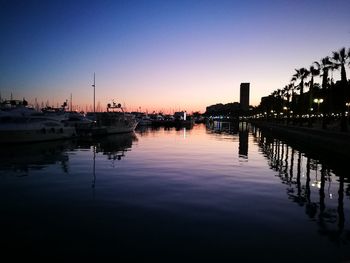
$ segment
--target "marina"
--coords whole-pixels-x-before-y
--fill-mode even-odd
[[[87,114],[66,110],[67,102],[63,103],[61,107],[57,108],[51,107],[45,107],[39,111],[28,105],[25,100],[6,100],[0,104],[0,132],[1,136],[0,143],[15,143],[45,141],[64,139],[71,138],[77,136],[101,136],[110,134],[129,133],[134,131],[137,126],[192,128],[195,123],[195,119],[191,116],[186,116],[186,112],[177,112],[173,115],[151,114],[132,112],[134,113],[125,112],[121,105],[114,102],[108,104],[105,112],[88,112]]]
[[[229,0],[207,1],[76,1],[0,0],[0,249],[2,261],[86,262],[231,262],[350,263],[350,97],[349,0],[265,1],[235,1]]]
[[[68,126],[63,123],[61,117],[48,115],[43,112],[37,111],[27,106],[24,99],[22,103],[19,101],[13,100],[11,101],[6,101],[1,103],[0,114],[0,143],[7,143],[11,144],[16,143],[37,142],[64,139],[68,139],[76,136],[76,131],[75,127]]]
[[[124,112],[120,105],[113,105],[107,104],[107,112],[98,112],[85,114],[76,112],[67,111],[64,104],[59,108],[44,108],[40,111],[35,110],[19,100],[3,101],[0,108],[0,143],[18,143],[29,142],[48,141],[64,139],[69,139],[78,136],[93,136],[124,133],[129,133],[134,131],[138,123],[134,115]],[[116,109],[120,111],[113,111]]]

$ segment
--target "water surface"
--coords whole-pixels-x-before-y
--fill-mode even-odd
[[[288,142],[279,140],[264,132],[242,124],[236,127],[228,123],[215,123],[211,126],[197,125],[192,129],[142,129],[133,134],[115,135],[92,140],[64,141],[35,144],[25,144],[2,149],[0,171],[1,251],[13,257],[25,255],[32,258],[91,259],[97,261],[105,259],[159,259],[163,261],[192,261],[196,260],[243,261],[338,262],[350,261],[349,200],[350,192],[349,181],[344,164],[314,158],[312,152],[306,152]]]

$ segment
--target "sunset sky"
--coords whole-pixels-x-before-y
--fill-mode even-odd
[[[73,96],[73,105],[79,105],[84,109],[93,103],[93,75],[96,71],[96,99],[103,107],[113,99],[131,110],[161,110],[165,112],[176,110],[199,111],[204,112],[206,106],[217,103],[227,103],[239,100],[239,86],[241,82],[251,82],[251,105],[258,105],[261,97],[270,94],[273,90],[284,87],[290,80],[295,68],[307,67],[342,47],[350,47],[350,0],[344,0],[288,0],[190,1],[134,1],[130,0],[124,1],[68,1],[0,0],[0,92],[2,98],[10,98],[11,92],[14,98],[48,102],[55,106]]]

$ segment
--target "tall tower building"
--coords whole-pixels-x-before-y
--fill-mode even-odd
[[[241,83],[240,86],[240,106],[241,110],[246,111],[250,110],[249,109],[249,95],[250,83]]]

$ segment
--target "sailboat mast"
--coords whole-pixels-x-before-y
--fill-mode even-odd
[[[72,104],[72,92],[70,95],[70,111],[73,111]]]
[[[94,114],[96,112],[95,109],[95,71],[94,74],[94,81],[92,87],[93,85],[93,108]]]

